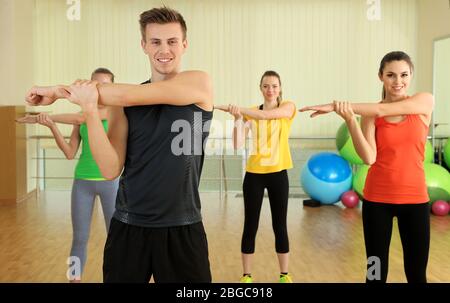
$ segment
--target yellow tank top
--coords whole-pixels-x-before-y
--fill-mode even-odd
[[[253,173],[273,173],[292,168],[293,167],[288,140],[290,132],[290,128],[293,120],[296,115],[296,108],[291,118],[285,118],[269,120],[256,120],[246,116],[245,117],[251,124],[251,137],[249,142],[250,144],[248,151],[249,155],[247,162],[246,171]],[[290,101],[284,101],[280,104],[287,102]]]

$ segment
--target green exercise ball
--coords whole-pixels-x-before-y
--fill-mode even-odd
[[[368,165],[358,165],[357,171],[354,175],[353,180],[353,188],[359,196],[361,200],[363,196],[363,191],[365,184],[366,179],[370,166]]]
[[[424,162],[427,163],[433,163],[434,161],[434,153],[432,145],[430,141],[428,139],[426,142],[425,149],[425,153]]]
[[[426,181],[428,192],[430,198],[430,202],[434,202],[439,200],[450,201],[450,173],[446,169],[441,166],[437,164],[431,163],[425,163],[424,166]]]
[[[338,151],[341,156],[352,164],[364,164],[363,160],[359,156],[356,151],[353,144],[352,139],[349,133],[346,123],[343,123],[339,128],[336,135],[336,146]],[[431,143],[428,139],[426,142],[425,148],[424,163],[434,163],[434,151]],[[447,154],[448,160],[446,160],[447,166],[450,166],[450,143],[447,142],[446,146],[448,150]],[[445,157],[445,151],[444,154]]]
[[[339,128],[336,135],[336,146],[339,153],[342,157],[352,164],[364,164],[363,160],[359,156],[356,151],[353,144],[352,139],[349,133],[346,123],[343,123]]]
[[[444,147],[443,154],[444,152],[444,160],[448,168],[449,167],[450,169],[450,139],[448,139]]]

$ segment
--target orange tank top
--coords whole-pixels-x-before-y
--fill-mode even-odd
[[[425,145],[428,133],[428,128],[418,115],[406,115],[405,119],[398,123],[393,123],[386,121],[383,117],[375,119],[377,155],[375,163],[370,168],[366,180],[365,187],[363,193],[366,200],[377,202],[396,204],[417,204],[429,201],[425,179],[425,174],[423,165]]]

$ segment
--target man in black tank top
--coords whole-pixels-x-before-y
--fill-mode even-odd
[[[200,199],[198,190],[204,157],[204,144],[209,134],[213,108],[211,80],[206,73],[199,71],[180,72],[181,58],[187,46],[185,21],[179,13],[171,9],[164,7],[143,12],[140,17],[143,50],[149,57],[152,73],[151,79],[139,85],[118,84],[114,85],[100,85],[91,81],[78,81],[70,86],[34,87],[28,92],[27,101],[33,105],[47,105],[63,97],[81,106],[86,119],[91,150],[103,176],[108,179],[114,179],[122,173],[116,203],[116,210],[112,220],[105,247],[103,270],[104,282],[148,282],[153,275],[155,282],[211,282],[211,278],[206,235],[202,223]],[[96,108],[98,103],[111,106],[109,132],[105,134]]]

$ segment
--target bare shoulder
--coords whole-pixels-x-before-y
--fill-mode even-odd
[[[186,71],[184,76],[198,84],[200,88],[204,90],[207,93],[212,95],[212,80],[209,74],[206,72],[198,70],[194,70],[190,71]]]
[[[295,103],[291,101],[287,100],[281,103],[280,108],[282,108],[289,112],[289,116],[287,118],[291,119],[295,117],[297,112]]]
[[[415,94],[411,97],[415,97],[423,99],[432,100],[434,99],[433,95],[431,93],[427,92],[419,92]]]
[[[193,77],[197,77],[204,78],[202,77],[208,78],[210,77],[208,73],[204,71],[200,70],[186,70],[188,71],[183,71],[177,74],[177,76],[184,76]]]
[[[193,86],[197,87],[200,94],[202,100],[195,104],[202,109],[206,111],[213,111],[213,89],[212,80],[209,74],[206,72],[198,70],[191,70],[187,71],[183,71],[176,76],[184,79],[183,80],[189,81]]]
[[[428,104],[431,106],[434,106],[434,97],[431,93],[427,92],[420,92],[415,94],[411,97],[411,98],[418,101],[427,103]]]
[[[296,106],[294,102],[289,100],[286,100],[282,101],[282,102],[280,106],[281,108],[281,106],[290,107],[296,108]]]
[[[420,102],[421,105],[425,107],[426,114],[422,114],[421,113],[420,118],[426,126],[429,126],[430,124],[435,103],[434,101],[434,97],[431,93],[425,92],[419,92],[412,96],[411,98],[417,102]]]
[[[211,79],[210,75],[206,72],[199,70],[190,70],[188,71],[184,71],[177,74],[176,77],[177,78],[181,80],[186,80],[193,83],[198,84],[205,88],[208,88],[212,86],[211,83]]]

